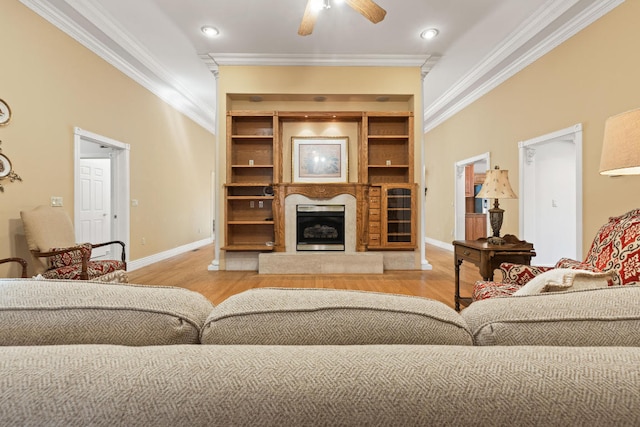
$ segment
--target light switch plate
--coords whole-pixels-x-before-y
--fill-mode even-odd
[[[54,207],[62,207],[63,205],[63,198],[59,196],[52,196],[51,199],[51,206]]]

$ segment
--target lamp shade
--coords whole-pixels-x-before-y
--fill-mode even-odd
[[[600,166],[600,174],[607,175],[629,175],[640,174],[640,108],[613,116],[606,120]]]
[[[508,170],[501,170],[497,165],[495,169],[487,170],[484,182],[480,191],[476,196],[476,198],[491,198],[498,199],[517,198],[517,196],[512,189],[508,179]]]

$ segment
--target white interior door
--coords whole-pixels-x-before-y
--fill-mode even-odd
[[[580,124],[576,126],[520,143],[521,178],[520,183],[520,234],[524,240],[533,243],[536,253],[534,264],[552,266],[562,257],[582,260],[582,131]]]
[[[81,195],[79,216],[80,226],[79,242],[101,243],[111,240],[111,159],[80,159],[80,171]],[[92,258],[108,257],[110,253],[110,246],[99,247],[92,250]]]

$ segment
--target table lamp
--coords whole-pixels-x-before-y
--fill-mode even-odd
[[[489,209],[490,219],[493,235],[487,240],[489,244],[501,245],[505,243],[504,239],[500,237],[500,231],[502,224],[504,210],[499,207],[499,199],[517,198],[510,185],[508,178],[508,170],[501,170],[497,165],[494,170],[487,170],[484,182],[476,198],[494,198],[494,204],[493,208]]]
[[[605,124],[604,138],[599,172],[603,175],[635,175],[640,174],[640,109],[635,109],[608,118]]]

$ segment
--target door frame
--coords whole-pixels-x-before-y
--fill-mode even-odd
[[[540,144],[553,142],[555,141],[570,142],[575,145],[575,181],[576,185],[575,192],[576,197],[574,202],[576,215],[575,221],[576,251],[576,259],[582,259],[583,247],[583,211],[582,207],[583,195],[583,191],[582,176],[583,172],[582,157],[582,126],[580,123],[569,127],[518,143],[519,151],[519,163],[521,174],[519,182],[519,193],[521,196],[519,199],[519,236],[525,236],[525,220],[524,215],[526,207],[525,192],[526,185],[530,185],[531,177],[527,176],[525,165],[529,164],[533,161],[535,154],[535,146]]]
[[[459,161],[454,164],[454,236],[454,240],[465,240],[464,230],[464,226],[459,227],[460,221],[464,225],[465,211],[465,193],[464,189],[465,181],[464,171],[466,166],[482,161],[486,162],[487,170],[491,168],[490,157],[490,152],[485,152],[485,153]],[[487,231],[489,223],[487,219]]]
[[[74,132],[74,218],[78,218],[80,210],[80,193],[81,189],[80,174],[81,144],[83,140],[109,147],[113,150],[111,165],[112,187],[112,216],[111,220],[112,226],[111,231],[113,239],[125,242],[125,247],[129,248],[130,238],[130,211],[129,207],[130,191],[130,145],[122,142],[75,127]],[[75,234],[79,236],[79,224],[74,219]],[[126,260],[129,261],[130,250],[126,250]]]

